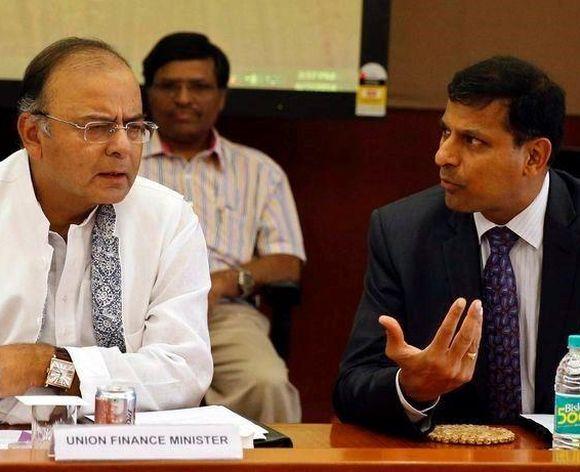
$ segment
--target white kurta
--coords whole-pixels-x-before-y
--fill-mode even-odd
[[[80,378],[82,396],[92,405],[96,387],[114,380],[127,382],[136,387],[139,410],[158,410],[198,405],[210,383],[213,371],[207,324],[207,295],[210,285],[206,246],[198,219],[181,195],[151,181],[138,177],[126,198],[115,206],[117,218],[115,233],[119,238],[122,276],[123,324],[127,353],[123,354],[116,348],[94,347],[90,285],[90,235],[93,223],[91,218],[82,225],[72,225],[68,235],[65,261],[53,304],[55,344],[68,348]],[[49,224],[36,199],[32,184],[26,151],[20,150],[0,163],[0,344],[35,343],[41,338],[53,250],[49,242]],[[14,399],[0,400],[0,420],[17,421],[22,409],[13,409]]]

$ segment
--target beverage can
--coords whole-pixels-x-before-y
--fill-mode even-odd
[[[135,424],[136,395],[134,388],[129,386],[116,384],[98,387],[95,396],[95,423],[104,424]]]

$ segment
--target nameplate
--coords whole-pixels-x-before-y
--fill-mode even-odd
[[[243,455],[242,444],[238,428],[233,425],[54,425],[54,446],[55,460],[125,460],[186,459],[212,460],[221,459],[241,459]]]

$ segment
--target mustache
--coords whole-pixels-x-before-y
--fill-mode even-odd
[[[449,181],[453,180],[451,174],[446,172],[440,171],[439,174],[440,179],[445,180],[449,180]]]
[[[442,169],[439,173],[440,180],[441,180],[457,185],[463,185],[463,183],[461,179],[457,179],[456,176],[452,175],[450,174],[452,173],[444,172]]]
[[[186,112],[197,115],[201,115],[203,113],[202,112],[197,106],[193,105],[184,105],[181,104],[174,106],[171,111],[171,113]]]

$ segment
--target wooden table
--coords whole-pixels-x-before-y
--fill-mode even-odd
[[[173,472],[190,470],[198,472],[209,471],[319,471],[349,470],[362,471],[370,470],[401,471],[507,471],[580,471],[580,451],[550,451],[547,444],[531,433],[519,427],[510,427],[518,437],[514,443],[506,445],[477,447],[465,446],[453,446],[411,441],[370,432],[358,427],[342,424],[280,424],[272,426],[291,437],[295,445],[294,449],[257,449],[245,451],[243,461],[204,462],[178,461],[54,462],[38,451],[24,450],[10,450],[0,451],[0,471],[37,472],[43,470],[73,472],[159,471]]]

